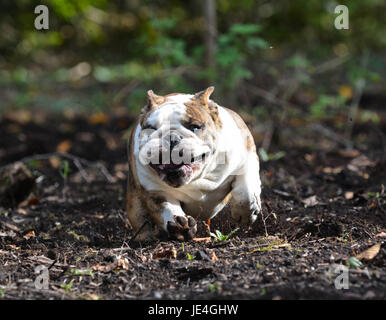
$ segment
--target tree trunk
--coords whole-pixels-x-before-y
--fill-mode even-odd
[[[204,6],[205,26],[205,39],[206,67],[215,69],[216,64],[216,41],[217,33],[216,10],[216,5],[215,0],[205,0]]]

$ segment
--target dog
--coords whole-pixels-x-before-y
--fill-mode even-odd
[[[142,110],[138,120],[133,129],[127,145],[129,169],[128,175],[126,206],[129,222],[136,234],[135,241],[146,241],[165,238],[183,241],[191,240],[197,231],[197,220],[210,220],[230,202],[232,219],[241,224],[252,224],[261,210],[261,184],[259,172],[259,161],[253,137],[244,121],[236,112],[221,106],[209,99],[215,87],[210,87],[193,95],[189,94],[175,93],[162,96],[156,95],[151,89],[147,93],[148,103]]]

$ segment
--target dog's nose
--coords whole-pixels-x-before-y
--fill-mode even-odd
[[[170,141],[170,149],[172,150],[175,146],[179,144],[182,138],[182,137],[175,133],[171,133],[169,137]]]
[[[180,140],[178,139],[172,139],[171,137],[170,144],[170,149],[172,149],[177,145],[179,144]]]

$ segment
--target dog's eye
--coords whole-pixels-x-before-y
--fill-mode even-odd
[[[145,124],[142,129],[145,130],[149,129],[152,130],[156,130],[156,128],[148,124]]]
[[[192,131],[193,132],[195,132],[203,128],[203,125],[194,124],[190,124],[189,126],[188,124],[188,129]]]

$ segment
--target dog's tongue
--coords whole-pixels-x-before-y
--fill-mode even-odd
[[[171,164],[162,164],[158,165],[158,168],[161,170],[167,170],[176,168],[180,166],[181,165],[177,165],[173,163],[169,163]]]

